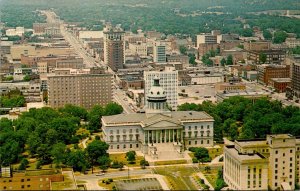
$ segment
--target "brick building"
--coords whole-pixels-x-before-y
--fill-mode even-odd
[[[262,65],[258,67],[258,81],[267,85],[269,85],[271,77],[272,78],[289,78],[290,74],[290,66],[284,65]]]

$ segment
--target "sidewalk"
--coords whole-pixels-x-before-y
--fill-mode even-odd
[[[202,172],[197,173],[197,176],[202,179],[203,179],[205,184],[209,186],[209,190],[214,190],[214,188],[208,181]]]

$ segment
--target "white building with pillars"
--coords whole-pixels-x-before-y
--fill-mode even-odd
[[[147,97],[148,105],[145,113],[140,113],[122,114],[110,116],[102,116],[102,122],[103,138],[110,146],[108,151],[115,151],[122,152],[133,150],[139,150],[146,155],[159,160],[175,158],[182,158],[184,149],[188,149],[190,147],[212,147],[214,143],[213,142],[214,129],[213,128],[214,120],[211,116],[204,112],[188,111],[168,111],[166,101],[166,93],[163,88],[159,85],[159,79],[156,78]]]

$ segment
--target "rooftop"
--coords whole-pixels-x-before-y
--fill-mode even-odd
[[[127,114],[123,114],[108,116],[103,116],[102,119],[106,124],[111,124],[111,125],[115,124],[119,124],[130,123],[130,124],[135,123],[137,124],[147,122],[158,119],[158,118],[165,119],[166,119],[179,122],[187,120],[213,120],[213,117],[212,117],[205,112],[187,111],[177,111],[173,112],[169,112],[156,114],[136,113]]]
[[[272,81],[277,82],[291,82],[291,79],[289,78],[271,78]]]
[[[230,155],[234,157],[240,161],[250,160],[252,161],[252,160],[256,160],[265,159],[265,157],[259,154],[243,154],[238,152],[234,147],[234,145],[229,145],[231,146],[226,146],[227,150],[227,151]],[[256,162],[254,161],[252,162]]]

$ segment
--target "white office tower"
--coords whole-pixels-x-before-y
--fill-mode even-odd
[[[153,51],[153,61],[157,63],[162,63],[166,62],[166,46],[163,42],[157,41],[154,42]]]
[[[174,67],[166,67],[165,70],[161,71],[146,71],[144,72],[145,90],[145,106],[148,107],[148,102],[146,98],[151,94],[150,90],[153,85],[154,81],[154,79],[159,79],[159,83],[160,85],[164,90],[166,94],[168,107],[175,111],[177,110],[178,103],[177,98],[178,100],[178,71],[176,71]]]

